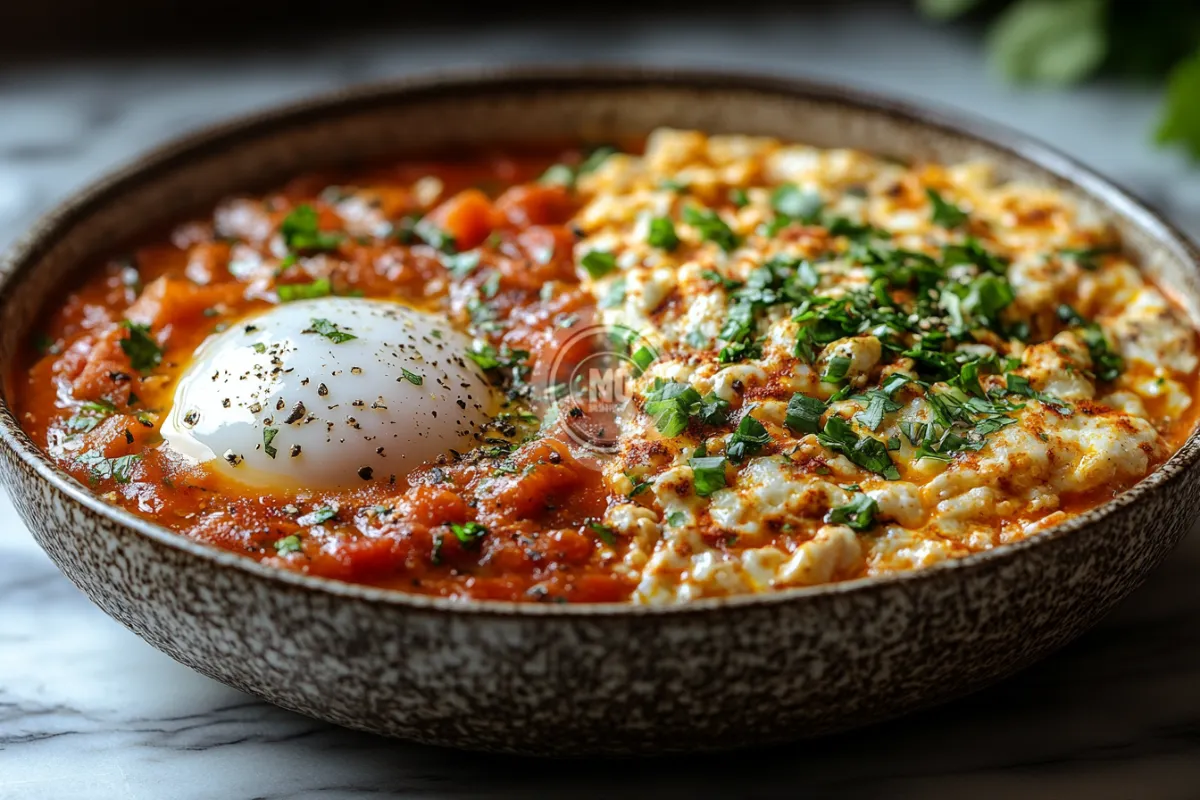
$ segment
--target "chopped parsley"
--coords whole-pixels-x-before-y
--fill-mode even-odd
[[[1037,400],[1056,409],[1060,413],[1067,414],[1071,413],[1071,406],[1065,401],[1052,395],[1042,392],[1033,389],[1027,378],[1015,373],[1007,373],[1006,378],[1006,385],[1009,392]]]
[[[332,342],[338,344],[357,339],[358,337],[340,329],[338,325],[326,319],[316,318],[312,318],[310,327],[302,332],[305,333],[316,333],[326,338]]]
[[[592,250],[582,257],[580,264],[594,281],[616,270],[616,258],[612,253],[601,250]]]
[[[726,424],[730,409],[730,403],[712,392],[711,392],[702,398],[697,414],[698,418],[705,424],[716,426]]]
[[[729,190],[728,195],[729,202],[737,208],[742,208],[749,204],[749,198],[745,190],[741,188],[734,188]]]
[[[1085,270],[1094,271],[1099,267],[1098,259],[1102,256],[1118,252],[1119,248],[1112,245],[1106,245],[1087,248],[1063,248],[1058,251],[1059,256],[1065,260],[1072,261]]]
[[[821,382],[826,383],[840,383],[847,377],[852,361],[849,357],[839,356],[833,356],[827,362],[826,367],[821,376]]]
[[[875,516],[880,512],[877,502],[865,493],[856,493],[847,504],[830,509],[823,520],[827,523],[834,524],[843,524],[856,531],[862,532],[870,529],[875,523]]]
[[[331,284],[328,278],[319,278],[307,283],[278,284],[275,288],[280,302],[289,302],[307,299],[314,299],[329,296],[332,292]]]
[[[827,448],[841,454],[858,466],[878,474],[889,480],[898,480],[900,475],[892,461],[885,443],[872,437],[859,437],[844,418],[834,415],[827,420],[822,431],[818,435],[819,442]]]
[[[756,454],[772,440],[770,434],[758,420],[746,413],[726,445],[726,454],[730,461],[736,464],[740,464],[747,458]]]
[[[301,537],[297,534],[292,534],[278,540],[274,543],[274,547],[278,555],[286,555],[294,553],[298,553],[302,551]]]
[[[826,409],[826,404],[822,400],[799,393],[794,393],[787,406],[785,421],[787,426],[792,430],[803,433],[818,433],[822,430],[821,419]]]
[[[329,506],[322,506],[305,515],[297,519],[298,524],[306,526],[312,526],[319,525],[336,517],[337,510]]]
[[[270,458],[274,459],[277,454],[277,448],[272,444],[279,431],[278,429],[266,427],[263,430],[263,447],[264,451]]]
[[[790,222],[799,222],[805,224],[814,224],[819,220],[824,207],[823,201],[820,195],[815,192],[801,189],[793,184],[785,184],[775,189],[771,197],[771,205],[776,214]]]
[[[105,457],[102,452],[95,450],[90,450],[76,457],[76,463],[87,467],[89,471],[89,479],[93,482],[107,479],[111,479],[121,484],[131,483],[133,466],[140,460],[141,456],[136,454],[131,454],[113,458]]]
[[[97,425],[116,411],[115,405],[105,400],[82,402],[75,414],[67,420],[66,426],[69,431],[76,433],[85,433],[94,429]]]
[[[653,362],[657,357],[655,352],[647,346],[642,346],[631,355],[631,359],[639,374],[645,371]]]
[[[925,188],[932,207],[931,220],[934,225],[949,229],[956,228],[968,221],[968,214],[956,205],[946,200],[935,190],[931,188]]]
[[[901,409],[901,404],[894,401],[887,393],[877,390],[872,390],[867,393],[868,406],[865,410],[855,414],[854,419],[865,427],[873,431],[877,430],[881,424],[885,415]]]
[[[633,483],[633,487],[626,495],[627,499],[632,499],[642,493],[649,490],[653,483],[642,479],[630,476],[627,473],[626,477]]]
[[[657,217],[650,220],[647,237],[647,242],[652,246],[670,252],[677,248],[680,242],[673,223],[671,219],[666,217]]]
[[[1058,307],[1057,314],[1060,320],[1069,325],[1080,329],[1080,334],[1088,349],[1093,362],[1093,371],[1098,380],[1114,381],[1124,369],[1124,361],[1121,355],[1113,350],[1103,330],[1098,323],[1086,320],[1069,305],[1063,304]]]
[[[128,331],[128,335],[119,340],[122,351],[129,357],[132,368],[143,373],[149,372],[161,363],[163,351],[151,335],[149,325],[133,322],[127,319],[120,323],[121,327]]]
[[[612,528],[596,520],[587,521],[587,527],[594,532],[601,541],[606,545],[612,547],[615,543],[616,539]]]
[[[693,483],[697,496],[706,497],[727,485],[725,469],[726,459],[722,456],[695,455],[688,460],[693,472]]]
[[[700,412],[702,399],[698,392],[688,384],[676,382],[664,382],[659,379],[655,381],[655,386],[647,396],[645,407],[646,413],[654,418],[656,429],[665,436],[672,437],[679,435],[687,428],[690,417]]]
[[[422,218],[413,224],[413,233],[425,243],[445,254],[455,254],[457,250],[457,243],[455,237],[426,218]]]
[[[477,268],[482,257],[478,250],[473,250],[454,254],[443,254],[441,258],[443,264],[454,278],[461,279],[467,276]]]
[[[696,229],[702,240],[716,243],[724,252],[730,252],[738,246],[739,240],[736,235],[715,210],[698,208],[694,206],[686,206],[683,211],[683,221]]]
[[[482,525],[475,521],[470,521],[462,524],[454,523],[449,524],[451,531],[461,544],[469,547],[477,545],[480,541],[487,533],[487,529]]]
[[[293,253],[303,252],[328,251],[336,249],[344,237],[340,234],[326,233],[319,230],[317,211],[312,206],[306,204],[295,207],[284,219],[279,230],[287,249]]]
[[[407,381],[414,385],[419,386],[423,384],[423,376],[413,372],[405,368],[401,368],[402,375],[402,379]]]

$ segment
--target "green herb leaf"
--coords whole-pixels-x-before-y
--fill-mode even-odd
[[[716,426],[724,425],[727,421],[731,403],[711,392],[702,398],[699,410],[697,415],[704,424]]]
[[[298,553],[302,551],[301,537],[297,534],[292,534],[278,540],[274,543],[274,547],[278,555],[286,555],[294,553]]]
[[[576,179],[576,172],[569,165],[558,163],[547,168],[539,178],[538,182],[544,185],[556,185],[563,186],[568,188],[573,187]]]
[[[675,382],[656,382],[656,386],[647,396],[647,401],[644,408],[647,414],[654,418],[656,428],[663,436],[670,437],[677,436],[687,428],[689,417],[699,413],[702,399],[698,392],[688,384]]]
[[[598,250],[592,250],[584,255],[580,261],[581,265],[593,280],[598,279],[612,272],[617,268],[615,255],[609,252]]]
[[[795,393],[788,402],[785,421],[787,426],[792,430],[803,433],[819,433],[821,429],[821,419],[826,409],[826,404],[822,400],[799,393]]]
[[[284,219],[279,230],[287,249],[292,252],[328,251],[336,249],[343,238],[342,234],[325,233],[320,231],[318,225],[318,214],[312,206],[306,204],[295,207]]]
[[[656,354],[653,350],[646,346],[642,346],[630,356],[633,363],[637,370],[639,375],[647,369],[653,362],[656,358]]]
[[[322,506],[305,515],[298,518],[297,523],[304,526],[312,526],[319,525],[334,518],[337,513],[336,509],[329,506]]]
[[[739,243],[739,238],[715,210],[698,208],[694,206],[688,206],[683,209],[683,221],[696,229],[702,240],[716,243],[725,253],[736,249]]]
[[[824,522],[832,524],[844,524],[856,531],[862,532],[870,529],[875,523],[875,517],[879,512],[879,508],[875,500],[865,493],[856,493],[847,504],[833,508],[825,515]]]
[[[359,338],[354,335],[341,330],[338,325],[326,319],[312,318],[310,326],[311,327],[301,332],[306,333],[316,333],[323,336],[336,344],[345,342]]]
[[[279,430],[274,428],[263,428],[263,445],[264,451],[270,458],[274,459],[277,454],[277,448],[272,445],[273,441],[279,432]]]
[[[728,195],[729,202],[738,208],[742,208],[749,204],[749,199],[745,190],[740,188],[734,188],[729,190]]]
[[[845,379],[853,362],[849,357],[837,356],[829,358],[825,369],[821,376],[821,382],[828,383],[839,383]]]
[[[988,47],[994,63],[1006,76],[1015,81],[1057,84],[1069,84],[1083,79],[1099,68],[1108,52],[1105,19],[1108,6],[1108,0],[1017,0],[1003,10],[988,32]]]
[[[756,454],[765,446],[771,442],[770,434],[758,420],[746,413],[728,441],[726,448],[726,454],[730,461],[736,464],[740,464],[747,458]]]
[[[128,331],[128,335],[120,340],[120,346],[123,352],[129,357],[131,365],[137,371],[145,373],[155,368],[161,363],[163,352],[150,333],[150,328],[147,324],[135,323],[126,319],[119,324]]]
[[[727,485],[725,469],[726,459],[721,456],[708,456],[694,457],[688,460],[693,472],[693,483],[697,496],[706,497]]]
[[[618,149],[610,145],[603,145],[593,148],[577,169],[577,174],[586,174],[594,171],[600,167],[609,157],[619,152]]]
[[[959,207],[945,200],[938,192],[931,188],[926,188],[926,193],[932,206],[931,220],[933,224],[949,229],[958,227],[968,221],[968,215]]]
[[[95,481],[111,479],[120,484],[128,484],[132,479],[132,469],[141,456],[136,454],[131,454],[113,458],[106,458],[100,451],[90,450],[78,456],[76,462],[88,468],[90,480]]]
[[[1200,48],[1175,66],[1169,77],[1165,104],[1156,137],[1160,144],[1180,144],[1193,159],[1200,160],[1200,103],[1196,102],[1200,95]]]
[[[299,300],[319,298],[329,296],[332,292],[331,284],[328,278],[319,278],[307,283],[280,284],[275,286],[278,297],[281,302],[290,302]]]
[[[414,385],[419,386],[423,384],[423,376],[420,375],[402,367],[401,369],[402,373],[402,379],[407,381]]]
[[[1098,260],[1101,256],[1117,252],[1119,248],[1110,245],[1087,248],[1063,248],[1058,251],[1061,258],[1077,263],[1082,268],[1089,271],[1095,271],[1099,266]]]
[[[793,184],[784,184],[775,189],[771,197],[771,204],[774,211],[787,220],[800,222],[804,224],[813,224],[818,221],[825,204],[820,195],[812,191],[804,190]]]
[[[413,224],[413,233],[424,242],[445,254],[455,254],[457,250],[457,243],[455,237],[426,218],[422,218]]]
[[[479,523],[475,521],[471,521],[461,524],[451,523],[449,527],[459,542],[468,547],[476,546],[487,533],[487,529]]]
[[[478,267],[482,254],[477,250],[471,250],[462,253],[446,254],[441,255],[441,261],[453,277],[460,280],[468,275]]]
[[[898,470],[892,462],[885,443],[872,437],[858,437],[844,418],[835,415],[830,416],[818,438],[821,444],[827,448],[846,456],[851,462],[863,468],[881,475],[890,480],[898,480],[900,476]]]
[[[648,243],[652,246],[671,252],[675,250],[680,243],[672,219],[665,217],[657,217],[650,220],[647,238]]]
[[[865,410],[855,414],[854,419],[867,428],[874,431],[879,428],[886,414],[900,410],[902,406],[890,398],[884,391],[872,390],[867,394],[868,405]]]
[[[604,544],[611,547],[615,544],[616,539],[612,528],[598,521],[592,520],[587,522],[588,529],[591,529]]]

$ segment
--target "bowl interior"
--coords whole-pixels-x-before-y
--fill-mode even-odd
[[[1200,278],[1195,250],[1180,234],[1117,188],[1061,155],[988,123],[966,121],[842,89],[781,79],[696,73],[595,70],[520,70],[461,77],[435,78],[358,90],[273,111],[206,131],[155,152],[82,193],[44,219],[0,266],[0,365],[3,375],[0,415],[25,457],[49,465],[24,434],[15,431],[8,403],[17,356],[47,305],[59,300],[78,272],[126,243],[208,208],[227,195],[279,183],[300,172],[387,157],[404,157],[466,145],[572,139],[598,141],[644,134],[659,126],[702,129],[709,132],[765,135],[827,147],[850,147],[905,159],[934,159],[949,162],[986,157],[1002,179],[1033,181],[1073,192],[1089,212],[1108,219],[1133,254],[1200,327]],[[1198,447],[1194,434],[1177,458],[1194,458]]]

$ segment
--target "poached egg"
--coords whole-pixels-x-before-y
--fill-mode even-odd
[[[241,483],[266,489],[341,489],[376,480],[393,480],[450,452],[474,448],[499,402],[481,369],[468,357],[472,340],[436,316],[387,301],[337,297],[287,303],[245,319],[204,341],[178,382],[172,408],[160,430],[169,447]]]

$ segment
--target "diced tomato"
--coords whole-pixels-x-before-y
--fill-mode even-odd
[[[432,210],[427,217],[430,222],[454,238],[457,247],[461,250],[471,249],[481,244],[498,224],[499,219],[490,199],[481,190],[472,188],[462,191],[442,203]]]
[[[502,214],[512,226],[523,228],[533,225],[561,225],[566,223],[574,213],[576,203],[564,186],[529,184],[511,187],[496,200],[496,210]]]

